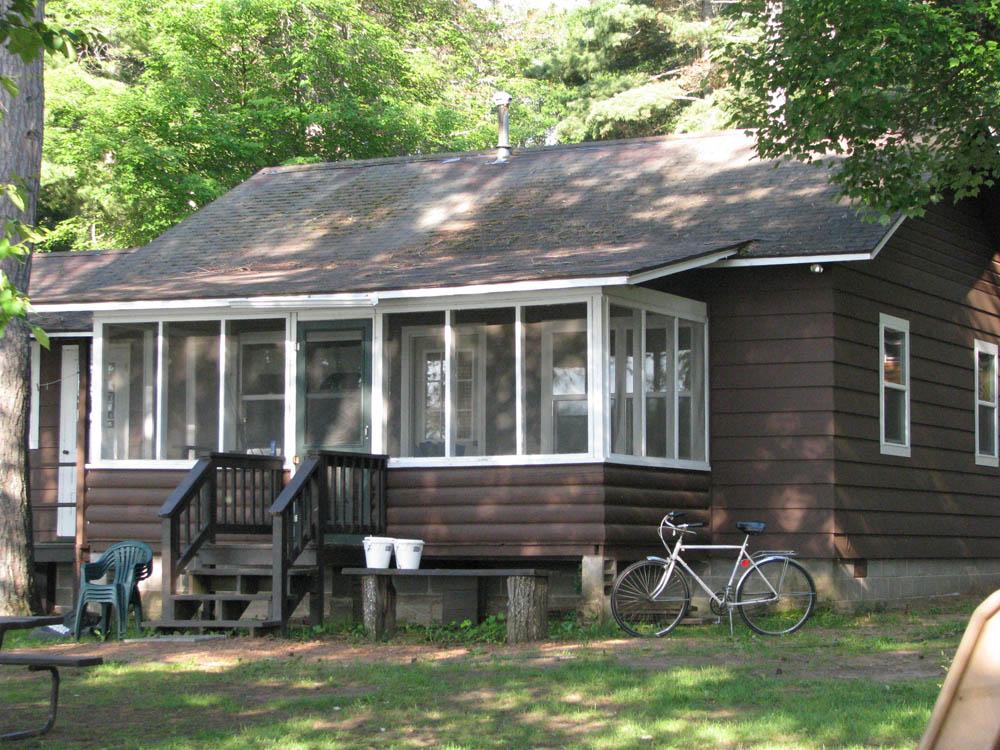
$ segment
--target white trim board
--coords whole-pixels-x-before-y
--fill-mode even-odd
[[[264,295],[257,297],[211,298],[197,298],[178,300],[141,300],[114,302],[68,303],[38,303],[33,306],[34,311],[40,313],[98,311],[112,312],[149,310],[158,312],[213,309],[257,311],[264,310],[308,310],[350,307],[373,307],[385,301],[400,300],[417,300],[437,298],[561,290],[582,290],[610,286],[631,286],[696,268],[710,266],[738,253],[737,249],[724,249],[697,257],[667,263],[658,268],[634,272],[600,276],[534,280],[488,284],[391,290],[362,293],[344,293],[293,295]]]
[[[40,343],[32,340],[30,355],[30,384],[29,397],[30,401],[29,424],[29,450],[34,450],[38,448],[39,438],[39,412],[40,390]]]
[[[734,258],[723,259],[707,267],[711,268],[762,267],[768,266],[806,264],[818,264],[838,262],[865,261],[875,259],[907,218],[904,214],[895,220],[872,250],[867,252],[849,253],[838,253],[811,255]]]

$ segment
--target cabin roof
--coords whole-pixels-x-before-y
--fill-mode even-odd
[[[516,151],[506,163],[496,164],[493,151],[269,168],[261,171],[144,246],[131,251],[71,254],[81,260],[46,258],[33,275],[31,291],[35,303],[75,303],[361,292],[633,274],[703,257],[723,249],[738,248],[742,258],[870,253],[885,235],[885,227],[861,220],[854,209],[837,198],[825,169],[803,164],[760,161],[742,132],[727,132],[591,143]]]

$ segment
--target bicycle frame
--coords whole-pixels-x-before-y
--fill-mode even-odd
[[[768,599],[755,598],[752,602],[729,601],[728,597],[741,567],[760,570],[753,556],[746,552],[750,536],[746,536],[742,545],[683,545],[683,532],[680,532],[679,537],[672,551],[669,559],[653,556],[646,557],[649,560],[664,563],[666,567],[662,580],[653,593],[654,599],[661,595],[673,571],[678,564],[705,592],[717,605],[730,608],[751,605],[755,605],[777,600],[783,583],[784,571],[776,589],[764,574],[760,576],[772,593]],[[738,550],[739,552],[724,591],[724,597],[720,598],[693,570],[680,555],[684,550]]]

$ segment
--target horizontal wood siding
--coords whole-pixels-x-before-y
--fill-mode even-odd
[[[87,538],[92,550],[99,552],[115,541],[135,539],[149,543],[158,551],[161,534],[160,519],[157,514],[162,504],[187,473],[181,470],[91,469],[86,472],[87,500],[86,518],[87,526]]]
[[[584,464],[564,466],[481,467],[430,469],[390,469],[388,483],[388,535],[397,537],[425,539],[427,556],[448,557],[512,556],[566,558],[601,552],[616,556],[636,556],[656,542],[656,526],[666,511],[677,508],[697,509],[707,518],[709,480],[705,472],[682,472],[617,465]]]
[[[710,330],[710,398],[711,519],[714,543],[739,543],[743,537],[734,527],[738,520],[758,520],[767,522],[766,547],[791,547],[810,557],[833,557],[833,510],[835,505],[834,334],[834,297],[829,274],[813,274],[804,266],[702,271],[698,283],[709,306]]]
[[[1000,254],[984,217],[987,204],[971,201],[956,206],[934,206],[924,217],[905,221],[874,262],[844,264],[834,269],[836,405],[836,547],[845,558],[930,557],[1000,557],[1000,470],[975,464],[973,339],[1000,342]],[[878,318],[880,312],[909,320],[911,343],[911,458],[880,454]]]
[[[659,523],[667,512],[677,510],[687,513],[685,521],[710,523],[710,495],[711,475],[707,472],[697,472],[632,466],[620,464],[605,464],[604,469],[605,517],[605,554],[609,557],[630,561],[651,554],[663,554],[664,550],[658,536]],[[706,544],[710,539],[706,533],[699,541]]]

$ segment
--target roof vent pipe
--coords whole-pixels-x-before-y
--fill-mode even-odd
[[[509,138],[509,105],[512,98],[510,94],[502,91],[498,91],[494,94],[493,101],[494,105],[497,109],[498,115],[498,133],[497,154],[496,163],[503,163],[507,161],[511,153]]]

